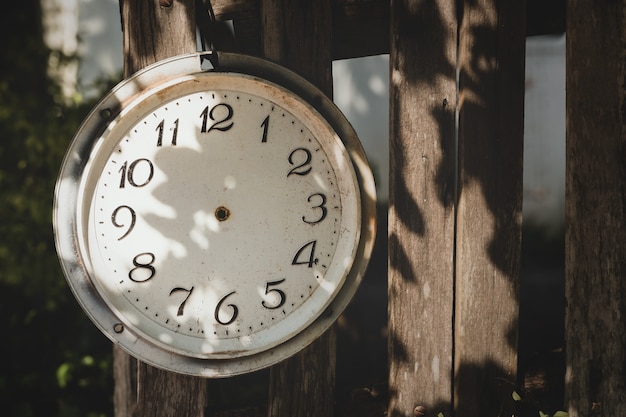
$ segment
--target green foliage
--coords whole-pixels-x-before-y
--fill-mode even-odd
[[[41,38],[39,0],[23,0],[9,3],[0,20],[4,50],[0,58],[0,217],[0,311],[4,324],[4,359],[0,365],[0,409],[9,416],[98,416],[110,414],[112,385],[110,369],[111,345],[88,320],[74,299],[64,278],[55,252],[52,225],[52,205],[54,184],[64,153],[76,129],[92,103],[87,103],[83,106],[67,107],[57,101],[57,90],[46,74],[48,53]]]
[[[538,417],[568,417],[569,415],[567,412],[563,411],[556,411],[552,416],[540,410],[538,412]],[[522,396],[516,391],[512,391],[512,397],[514,401],[519,402],[523,402],[524,400]]]

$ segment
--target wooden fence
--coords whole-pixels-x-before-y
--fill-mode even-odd
[[[517,330],[522,229],[522,179],[525,39],[529,28],[542,32],[527,21],[525,1],[485,0],[314,0],[211,0],[218,21],[233,20],[235,43],[224,43],[224,48],[271,59],[302,74],[332,96],[332,60],[390,53],[390,187],[388,225],[389,374],[387,415],[508,416],[515,414],[513,397],[517,376]],[[624,298],[626,190],[624,126],[624,2],[588,2],[571,0],[568,5],[568,52],[576,61],[568,61],[568,287],[568,343],[572,344],[574,366],[568,374],[570,416],[589,415],[591,408],[602,415],[620,415],[625,395],[625,373]],[[127,75],[159,59],[196,50],[196,12],[202,0],[120,0]],[[115,416],[204,416],[208,399],[207,381],[169,373],[135,362],[121,351],[115,351]],[[330,416],[334,413],[336,331],[332,329],[305,351],[269,370],[268,416]],[[596,90],[591,71],[588,56],[612,76],[603,78],[601,99],[583,104]],[[596,40],[609,49],[604,54],[584,37]],[[595,340],[603,335],[612,340],[611,348]],[[596,118],[604,120],[604,128],[598,132]],[[383,415],[371,409],[357,415]],[[591,16],[588,24],[572,16]]]

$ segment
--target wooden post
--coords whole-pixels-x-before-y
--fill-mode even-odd
[[[513,414],[511,393],[516,382],[516,339],[518,304],[517,293],[521,248],[522,171],[525,36],[524,29],[524,2],[486,0],[461,2],[449,1],[426,2],[399,0],[391,4],[391,99],[389,253],[390,399],[389,416],[450,414],[453,408],[456,416],[508,415]],[[454,108],[459,112],[455,143]]]
[[[265,58],[278,63],[296,72],[314,84],[332,99],[332,27],[331,0],[304,1],[290,0],[261,0],[261,22],[263,53]]]
[[[421,1],[399,0],[391,2],[390,88],[390,185],[389,208],[389,321],[390,399],[388,416],[414,416],[414,408],[420,406],[434,416],[441,411],[447,416],[451,414],[453,350],[452,330],[454,275],[455,134],[456,82],[456,12],[454,0]]]
[[[295,71],[316,85],[332,99],[332,69],[331,0],[302,1],[290,0],[261,0],[261,20],[263,51],[265,58],[281,64]],[[270,391],[268,409],[268,415],[272,417],[314,416],[325,417],[333,415],[336,350],[336,329],[332,328],[301,353],[271,368],[270,373]]]
[[[468,0],[461,3],[459,38],[459,121],[458,133],[459,165],[456,247],[455,346],[455,416],[511,416],[514,412],[514,403],[511,394],[516,387],[517,355],[518,293],[521,251],[523,141],[525,42],[525,2],[502,0]]]
[[[566,401],[570,417],[623,415],[626,402],[626,278],[626,111],[626,1],[594,2],[572,0],[567,3],[566,76],[566,256]]]
[[[115,346],[114,351],[114,412],[116,417],[151,417],[178,416],[203,417],[206,399],[206,380],[163,371],[137,361]],[[124,55],[124,75],[128,76],[140,69],[159,60],[184,53],[196,51],[195,0],[180,0],[176,1],[158,0],[141,1],[121,0],[120,5],[122,20]]]
[[[125,76],[129,76],[140,69],[157,61],[180,54],[196,51],[196,25],[195,0],[152,0],[137,2],[126,0],[120,0],[120,8],[122,23],[123,38],[124,70]]]

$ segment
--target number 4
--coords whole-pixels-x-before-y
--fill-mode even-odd
[[[300,248],[296,253],[292,261],[292,265],[306,265],[311,269],[313,265],[318,263],[319,259],[315,258],[315,254],[316,240],[314,240],[307,243]],[[300,259],[307,247],[310,251],[309,253],[307,260],[305,255],[305,260],[300,260]]]

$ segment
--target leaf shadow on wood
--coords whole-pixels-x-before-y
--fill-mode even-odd
[[[400,1],[395,11],[397,36],[402,44],[417,45],[420,62],[406,51],[392,63],[391,82],[404,77],[404,86],[416,90],[415,107],[430,109],[429,114],[399,121],[392,107],[392,123],[405,125],[400,138],[391,136],[392,168],[405,174],[397,174],[391,184],[392,194],[390,211],[407,230],[416,233],[409,239],[426,241],[415,246],[428,248],[433,228],[452,210],[455,223],[455,263],[453,284],[456,300],[459,280],[469,287],[481,282],[477,288],[506,288],[516,306],[519,300],[518,289],[521,248],[521,224],[524,62],[519,43],[524,34],[517,25],[523,25],[523,15],[519,23],[510,15],[512,8],[502,11],[494,4],[485,6],[488,2],[469,1],[457,3],[456,13],[458,36],[455,40],[439,3],[416,6],[414,11]],[[517,315],[506,313],[500,318],[497,327],[511,330],[500,335],[496,329],[485,334],[480,353],[455,360],[450,352],[451,363],[442,363],[441,370],[455,362],[452,379],[454,404],[444,396],[438,404],[423,404],[430,410],[448,415],[453,409],[460,415],[489,415],[504,409],[513,410],[513,399],[498,386],[516,387],[515,371],[491,358],[495,345],[514,352],[517,348]],[[399,233],[403,230],[390,223],[389,260],[400,281],[389,285],[390,304],[397,293],[406,291],[412,294],[412,303],[428,306],[422,287],[437,280],[432,271],[445,269],[428,267]],[[442,346],[420,346],[414,336],[399,333],[390,322],[390,361],[405,362],[398,367],[410,375],[429,375],[428,371],[414,371],[431,365],[418,361],[447,350]],[[456,340],[455,320],[460,304],[452,302],[453,313],[447,310],[449,299],[442,299],[442,311],[428,310],[428,315],[451,314],[449,322],[415,318],[415,327],[433,324],[439,328],[415,328],[412,333],[442,333],[441,322]],[[430,149],[437,164],[429,179],[415,180],[423,161],[393,143],[410,143],[413,154],[429,147],[428,140],[435,140],[438,146]],[[429,214],[415,185],[427,182],[426,186],[436,190],[439,207],[429,201]],[[417,390],[412,395],[434,398],[432,390],[439,390],[433,381],[413,381],[409,384]],[[390,416],[411,415],[403,388],[404,399],[390,401]],[[441,85],[455,82],[458,69],[458,98],[447,96]],[[442,45],[456,45],[460,54],[451,60]],[[420,121],[435,125],[429,133],[436,138],[422,136]],[[404,91],[391,91],[391,100],[402,103]],[[454,107],[458,107],[458,137],[455,136]],[[494,312],[486,310],[470,313],[474,317]],[[389,394],[391,398],[400,394],[392,384]],[[469,265],[484,262],[475,272]],[[395,309],[409,309],[403,296],[403,305]],[[406,176],[413,178],[410,186],[404,180]],[[410,227],[419,221],[420,228]],[[514,21],[515,29],[506,25]],[[421,349],[432,353],[416,353]],[[405,324],[402,332],[410,331]],[[422,400],[414,398],[416,406]],[[431,155],[423,153],[422,159]],[[432,218],[432,213],[442,217]]]
[[[415,381],[405,380],[406,384],[418,385],[420,388],[414,392],[415,397],[410,408],[404,409],[393,407],[387,410],[385,415],[392,417],[405,417],[415,415],[427,417],[450,416],[480,416],[485,415],[486,410],[491,412],[487,415],[525,417],[536,417],[541,412],[556,412],[559,408],[559,404],[550,404],[546,409],[546,402],[525,391],[524,387],[512,378],[510,372],[502,367],[496,360],[488,359],[478,362],[466,361],[459,365],[453,379],[456,388],[453,402],[443,398],[428,402],[421,401],[419,397],[422,390],[432,389],[432,381]],[[412,354],[400,340],[393,338],[389,343],[399,345],[396,349],[399,353],[397,359],[401,361],[410,361]],[[514,322],[507,333],[507,340],[511,343],[515,342],[517,326]],[[386,399],[398,394],[398,391],[391,388],[387,391],[383,391]],[[423,414],[414,414],[414,409],[414,407],[421,406]],[[373,412],[365,416],[383,416]]]
[[[460,71],[461,101],[459,111],[459,169],[458,194],[460,199],[466,188],[478,185],[491,217],[491,241],[486,249],[493,264],[501,272],[500,276],[507,278],[514,286],[519,275],[521,244],[522,174],[523,134],[524,60],[523,56],[506,55],[498,43],[505,36],[488,25],[476,25],[467,36],[471,38],[471,58]]]

